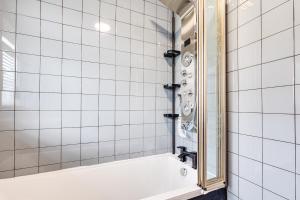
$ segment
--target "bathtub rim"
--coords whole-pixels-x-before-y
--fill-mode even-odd
[[[91,170],[94,170],[99,168],[104,167],[114,166],[120,164],[124,164],[131,163],[137,161],[141,162],[140,161],[158,158],[168,158],[173,159],[179,162],[180,162],[176,154],[175,155],[171,153],[163,153],[165,154],[160,154],[141,157],[134,158],[130,159],[120,160],[104,163],[100,163],[95,165],[85,166],[80,166],[71,168],[63,169],[55,171],[45,172],[39,174],[35,174],[16,177],[11,178],[1,179],[0,182],[7,182],[27,179],[31,177],[47,178],[48,176],[52,176],[56,174],[61,174],[71,172]],[[176,189],[162,193],[140,199],[141,200],[180,200],[193,198],[205,194],[205,192],[201,187],[197,185],[197,179],[195,179],[195,185],[192,185]],[[194,170],[188,163],[186,166],[190,170]]]

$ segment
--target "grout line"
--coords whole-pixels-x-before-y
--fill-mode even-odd
[[[41,153],[39,147],[40,149],[41,131],[40,132],[41,124],[41,92],[40,94],[41,88],[41,77],[39,74],[39,87],[38,91],[39,97],[39,105],[38,114],[39,118],[38,133],[38,156],[37,160],[38,166],[37,173],[40,173],[40,165]],[[42,23],[41,19],[42,11],[42,6],[40,1],[39,3],[39,7],[40,11],[39,15],[40,15],[39,23],[40,27],[39,32],[40,39],[39,44],[40,42],[39,46],[40,54],[42,54],[42,37],[41,39],[42,31]],[[39,73],[40,75],[41,70],[41,66],[42,62],[41,61],[42,57],[40,55],[39,58]]]
[[[116,124],[117,104],[117,72],[117,65],[116,67],[117,60],[116,56],[117,52],[117,36],[114,36],[114,54],[114,63],[115,75],[114,79],[115,86],[114,90],[115,102],[115,108],[113,112],[114,120],[114,143],[113,141],[114,147],[114,151],[113,155],[115,161],[116,159],[116,131],[117,131],[116,127],[117,123]],[[117,16],[117,11],[116,7],[117,5],[115,5],[115,13],[114,17],[116,20]],[[115,31],[117,28],[117,24],[115,21],[114,25]],[[115,3],[117,4],[117,2]],[[101,3],[102,5],[102,2]]]
[[[237,99],[237,116],[238,120],[237,129],[239,133],[240,131],[240,123],[239,125],[240,119],[240,96],[239,87],[240,89],[239,82],[240,77],[239,70],[237,75],[238,77],[237,90],[238,88]],[[237,152],[238,150],[238,154],[240,157],[240,134],[237,134],[238,138],[237,144],[238,142],[238,147]],[[239,199],[240,197],[240,181],[238,177],[237,195]],[[237,30],[237,38],[236,36],[237,48],[239,45],[239,33]],[[237,9],[237,27],[239,23],[239,9]],[[238,175],[240,171],[240,160],[238,156]],[[239,60],[237,55],[237,67],[238,69],[239,67]],[[239,54],[239,50],[241,49],[237,49],[237,54],[238,56]],[[239,3],[238,1],[237,3]]]
[[[62,41],[61,45],[62,51],[62,58],[60,60],[60,81],[61,79],[60,86],[60,102],[61,106],[60,113],[60,129],[61,133],[60,144],[61,145],[60,150],[60,169],[64,168],[63,167],[63,132],[63,75],[63,66],[64,48],[64,31],[64,27],[62,23],[62,28],[61,37]],[[63,8],[63,0],[62,2],[61,8],[62,16],[62,22],[64,17]]]
[[[130,134],[131,136],[130,132],[131,122],[132,124],[131,120],[131,116],[132,110],[131,111],[132,107],[131,109],[132,104],[131,100],[132,82],[131,83],[132,79],[132,70],[131,66],[132,60],[131,61],[131,56],[130,54],[129,61],[130,62],[129,69],[129,97],[128,95],[129,101],[129,109],[130,111],[128,112],[129,118],[129,123],[128,127],[129,131],[128,140],[128,153],[130,156],[131,152],[131,141],[132,143],[131,139]],[[132,52],[131,39],[130,40],[130,45],[129,43],[130,52]],[[131,31],[131,25],[130,28],[130,38],[131,36],[132,29]],[[131,12],[129,17],[131,22],[132,15],[131,17]],[[130,6],[131,9],[131,2],[129,2]]]
[[[298,196],[297,185],[297,148],[297,120],[296,116],[297,117],[296,113],[297,113],[296,88],[296,43],[295,20],[295,11],[296,13],[295,4],[295,0],[292,0],[293,6],[293,50],[294,58],[293,56],[294,64],[294,76],[293,81],[294,79],[294,113],[294,133],[295,151],[295,175],[294,179],[295,183],[295,198],[296,200]]]
[[[101,78],[100,80],[101,74],[101,65],[99,62],[98,66],[99,71],[98,78],[98,96],[97,94],[98,102],[98,110],[97,115],[98,131],[98,141],[97,139],[98,146],[98,150],[97,155],[98,153],[98,163],[100,163],[100,133],[101,135],[100,128],[100,102],[100,86]],[[99,24],[99,29],[98,33],[99,39],[99,47],[101,46],[101,35],[100,26]],[[102,3],[103,2],[99,1],[99,10],[98,8],[99,16],[99,23],[100,21],[101,7]],[[99,61],[100,61],[101,56],[101,52],[99,48]]]
[[[80,48],[81,52],[80,57],[81,55],[81,75],[80,73],[81,79],[81,86],[80,103],[80,135],[80,147],[79,145],[80,151],[80,166],[82,166],[82,136],[83,138],[82,133],[83,117],[82,104],[82,100],[83,94],[82,96],[83,90],[83,80],[82,76],[83,72],[83,39],[83,15],[84,15],[83,11],[83,1],[81,1],[81,8],[82,10],[80,11],[81,13],[81,29],[80,27],[81,35],[81,44]]]
[[[264,120],[263,113],[261,117],[262,123],[261,129],[262,137],[261,142],[262,146],[262,150],[261,154],[262,158],[261,171],[262,169],[262,175],[261,179],[262,183],[262,188],[263,188],[264,184],[264,138]],[[260,18],[260,29],[261,27],[260,34],[260,44],[261,42],[260,49],[260,62],[263,63],[263,17],[261,16]],[[260,68],[260,80],[261,88],[263,88],[263,66],[261,63]],[[264,111],[263,102],[263,89],[259,89],[261,90],[260,96],[261,94],[261,110],[262,114]],[[260,0],[260,16],[261,14],[262,16],[262,0]],[[262,199],[264,199],[264,194],[263,189],[262,190]]]
[[[14,98],[14,102],[13,115],[14,120],[13,124],[14,128],[13,127],[14,135],[14,148],[13,152],[14,156],[13,161],[14,159],[13,168],[13,175],[15,178],[16,174],[16,130],[16,111],[15,113],[16,107],[16,92],[15,92],[17,89],[17,74],[15,71],[14,76],[14,92],[13,90]],[[14,32],[15,40],[15,44],[14,42],[15,47],[14,54],[15,58],[14,62],[15,60],[14,66],[16,72],[17,70],[17,60],[16,62],[17,56],[17,37],[16,31],[17,33],[17,25],[18,15],[16,15],[15,20],[15,34]],[[18,13],[18,8],[17,10],[19,0],[16,0],[16,13]]]

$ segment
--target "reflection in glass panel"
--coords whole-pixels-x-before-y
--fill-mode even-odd
[[[205,38],[206,46],[205,53],[206,51],[207,80],[207,93],[206,97],[207,105],[207,125],[206,129],[207,133],[207,180],[218,177],[218,169],[219,165],[218,160],[218,149],[219,119],[219,109],[218,94],[219,96],[218,87],[218,50],[217,19],[217,0],[205,0],[205,25],[206,29]]]
[[[2,52],[1,55],[0,59],[1,65],[1,70],[9,71],[13,71],[15,66],[15,62],[14,53],[12,52]]]
[[[15,87],[15,76],[14,72],[0,71],[0,90],[10,91],[14,91]]]

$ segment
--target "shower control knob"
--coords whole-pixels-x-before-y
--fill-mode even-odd
[[[187,74],[187,71],[185,70],[184,69],[181,73],[184,78]]]
[[[186,67],[190,66],[191,62],[192,64],[193,59],[193,55],[191,53],[187,52],[188,53],[184,54],[182,61],[182,64]]]
[[[182,80],[181,84],[182,86],[186,86],[187,85],[187,81],[185,79],[183,80]]]

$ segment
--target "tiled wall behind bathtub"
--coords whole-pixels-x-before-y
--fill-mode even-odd
[[[228,30],[228,47],[227,51],[228,59],[228,130],[229,145],[228,149],[229,167],[229,176],[228,199],[233,200],[241,199],[246,200],[300,200],[300,84],[300,0],[252,0],[246,1],[228,0],[227,10]]]
[[[170,81],[171,69],[163,57],[163,52],[170,48],[171,13],[156,0],[43,0],[0,0],[1,57],[0,110],[0,178],[16,176],[104,162],[166,152],[170,149],[170,137],[168,123],[162,116],[172,106],[162,85]]]

